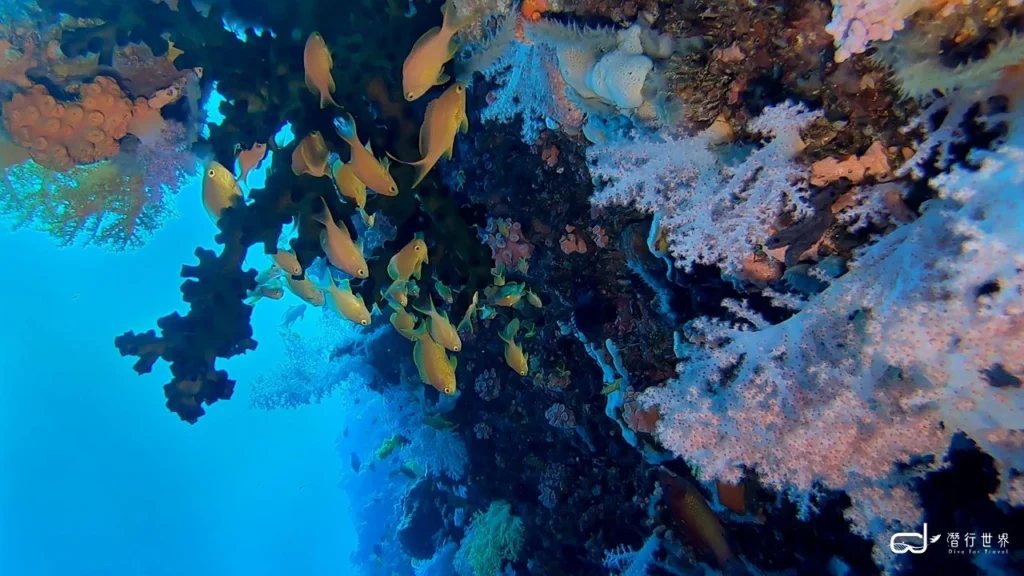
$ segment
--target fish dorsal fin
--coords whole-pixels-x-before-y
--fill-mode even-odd
[[[410,52],[414,52],[425,44],[431,39],[435,37],[441,30],[441,27],[438,26],[430,29],[421,36],[415,43]]]
[[[348,228],[346,223],[342,220],[341,224],[336,226],[342,237],[351,241],[351,234]]]
[[[308,171],[302,145],[300,142],[293,151],[291,161],[291,165],[294,175],[302,175]]]
[[[518,319],[514,317],[499,334],[500,338],[511,345],[514,345],[514,339],[518,333],[520,324]]]
[[[367,152],[369,152],[372,156],[373,154],[372,145],[370,141],[369,140],[363,145]]]
[[[426,157],[427,152],[429,148],[429,133],[430,135],[429,126],[430,125],[429,118],[429,108],[433,105],[433,101],[428,107],[427,113],[424,121],[421,127],[419,135],[419,149],[420,157],[422,158]]]

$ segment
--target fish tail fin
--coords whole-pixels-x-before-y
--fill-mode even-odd
[[[402,333],[406,335],[414,340],[420,340],[426,337],[428,333],[427,326],[427,321],[422,321],[417,326]]]
[[[417,161],[411,162],[404,161],[390,154],[390,152],[386,152],[387,156],[398,163],[414,167],[416,174],[414,182],[410,188],[416,188],[420,184],[432,167],[428,162],[426,158]]]
[[[512,343],[519,330],[520,324],[518,318],[513,318],[499,334],[499,338],[508,343]]]
[[[419,185],[429,172],[432,167],[423,160],[410,164],[415,170],[415,178],[411,187],[412,190]]]
[[[436,309],[432,301],[432,297],[428,295],[428,301],[429,307],[425,307],[421,305],[412,304],[412,308],[418,312],[430,316],[437,313]]]
[[[335,118],[333,122],[336,130],[340,137],[352,146],[359,146],[358,138],[354,119],[350,113],[343,111],[341,115]]]
[[[442,26],[441,24],[442,29],[451,30],[453,25],[457,23],[457,9],[453,0],[446,0],[441,9],[443,15]]]
[[[323,214],[314,213],[312,216],[313,219],[321,224],[326,226],[328,219],[333,220],[333,218],[328,206],[325,198],[321,196],[321,200],[323,204],[324,210]]]
[[[482,17],[488,12],[487,8],[481,6],[474,9],[460,19],[458,15],[454,0],[447,0],[442,8],[443,18],[442,27],[448,31],[453,35]]]
[[[414,162],[408,162],[400,159],[393,155],[388,151],[385,151],[386,156],[392,160],[405,165],[412,165],[416,163]]]
[[[328,104],[336,108],[341,108],[335,101],[332,96],[329,92],[320,92],[320,108],[322,109],[326,108]],[[332,89],[333,87],[333,79],[332,81]]]

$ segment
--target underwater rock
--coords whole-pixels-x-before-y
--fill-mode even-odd
[[[424,478],[408,488],[403,498],[402,504],[403,516],[397,531],[398,539],[403,549],[410,557],[425,560],[433,556],[440,534],[445,527],[441,511],[435,502],[440,495],[429,478]]]
[[[152,330],[139,334],[130,331],[115,339],[115,345],[123,356],[139,356],[134,368],[140,375],[150,372],[156,360],[161,358],[171,364],[172,381],[164,386],[168,409],[176,413],[186,422],[195,423],[205,412],[203,405],[231,398],[235,382],[227,378],[226,371],[214,369],[216,357],[229,358],[256,348],[249,322],[253,308],[242,303],[248,292],[256,287],[254,270],[240,271],[242,252],[226,247],[221,257],[208,250],[196,249],[199,265],[182,267],[181,276],[187,279],[182,285],[183,300],[190,304],[190,311],[183,317],[176,312],[157,321],[160,337]]]

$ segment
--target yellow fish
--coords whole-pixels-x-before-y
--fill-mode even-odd
[[[244,183],[249,173],[259,165],[266,155],[267,149],[267,144],[255,142],[250,149],[244,149],[236,145],[236,160],[238,164],[239,172],[239,176],[238,181]]]
[[[307,276],[297,280],[290,275],[286,275],[287,285],[291,292],[304,301],[316,307],[322,306],[325,302],[325,297],[321,289],[314,285]]]
[[[434,287],[439,296],[441,296],[444,301],[449,304],[453,303],[454,297],[452,290],[448,287],[443,284],[440,280],[436,280]]]
[[[459,332],[464,332],[473,333],[473,329],[472,318],[477,309],[479,292],[474,292],[471,302],[457,328]]]
[[[315,177],[329,176],[328,166],[329,150],[320,131],[312,131],[298,143],[292,154],[292,170],[295,175],[309,174]]]
[[[333,277],[328,269],[326,273],[328,280],[328,291],[337,312],[343,317],[362,326],[368,326],[371,322],[371,316],[361,295],[354,294],[351,290],[349,280],[344,280],[339,284],[335,284]]]
[[[541,300],[534,292],[527,290],[525,293],[526,298],[528,303],[537,308],[542,308],[543,304]]]
[[[363,220],[370,227],[372,227],[374,218],[365,211],[365,207],[367,198],[367,188],[365,184],[357,178],[350,164],[343,163],[339,158],[335,157],[332,162],[331,167],[331,173],[336,186],[342,197],[349,199],[355,204]]]
[[[485,294],[488,298],[488,302],[491,306],[512,307],[517,305],[520,301],[524,293],[525,284],[511,283],[500,287],[492,286],[485,289]]]
[[[251,306],[263,298],[269,298],[275,300],[279,300],[284,296],[284,292],[283,288],[267,285],[260,285],[255,291],[248,293],[249,299],[245,303]]]
[[[415,238],[391,258],[388,267],[388,273],[392,280],[399,280],[408,281],[410,277],[420,278],[422,271],[422,264],[429,263],[426,244],[421,233],[416,233]]]
[[[394,310],[389,319],[391,323],[400,334],[411,340],[415,340],[413,333],[416,322],[416,318],[402,307],[396,301],[389,301],[389,306]]]
[[[515,372],[521,376],[526,376],[528,373],[528,356],[524,354],[520,346],[515,343],[514,339],[518,332],[519,328],[519,319],[512,319],[503,330],[499,333],[499,337],[506,343],[504,354],[507,365],[512,368]]]
[[[297,276],[302,274],[303,270],[294,253],[288,250],[277,249],[277,253],[270,255],[275,264],[290,275]]]
[[[443,17],[441,26],[430,29],[417,40],[403,64],[403,93],[406,100],[411,102],[419,98],[435,85],[442,85],[449,80],[449,76],[443,72],[444,65],[453,58],[458,49],[452,37],[462,28],[472,22],[472,15],[461,21],[457,20],[456,8],[452,0],[447,0],[442,9]]]
[[[333,60],[324,40],[318,32],[312,32],[308,38],[304,47],[303,60],[306,86],[311,92],[319,97],[321,110],[328,104],[338,107],[332,96],[336,86],[331,73],[333,66]]]
[[[244,203],[242,193],[238,183],[230,172],[223,165],[216,161],[212,161],[207,164],[202,185],[202,199],[205,209],[212,220],[216,222],[226,208],[233,206],[236,202],[240,204]]]
[[[344,221],[340,226],[336,224],[325,200],[321,197],[324,207],[324,213],[313,215],[314,220],[326,226],[320,235],[321,246],[329,262],[334,266],[357,278],[368,278],[368,265],[362,253],[361,242],[357,244],[352,241],[350,233]]]
[[[462,347],[461,340],[455,328],[448,319],[447,313],[439,313],[432,302],[432,298],[428,296],[429,308],[425,309],[414,305],[413,309],[425,315],[429,318],[430,333],[431,338],[437,343],[454,352],[459,352]]]
[[[369,142],[364,147],[361,143],[357,134],[354,120],[350,114],[346,113],[334,119],[334,125],[339,135],[351,148],[351,157],[349,162],[356,177],[371,190],[379,194],[387,196],[396,196],[399,192],[397,185],[389,172],[390,162],[386,159],[382,162],[375,157]]]
[[[440,392],[447,395],[453,395],[457,389],[455,372],[457,365],[457,360],[453,357],[449,359],[444,347],[434,341],[427,332],[425,324],[421,324],[419,328],[412,331],[408,334],[415,342],[413,350],[413,359],[421,379],[427,384],[432,386]]]
[[[256,280],[257,285],[264,285],[277,278],[280,277],[283,271],[280,267],[273,263],[271,266],[257,275]]]
[[[401,280],[396,280],[389,286],[384,295],[388,300],[396,303],[403,308],[408,305],[408,296],[406,290],[409,282]]]
[[[457,81],[439,97],[428,104],[419,136],[419,151],[422,159],[415,162],[406,162],[389,155],[391,158],[415,168],[416,176],[411,188],[416,187],[436,164],[440,158],[450,159],[453,152],[455,137],[458,132],[467,133],[469,125],[466,113],[466,101],[465,86]]]

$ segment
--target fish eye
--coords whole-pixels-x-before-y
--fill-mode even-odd
[[[207,174],[209,177],[213,177],[217,174],[216,173],[214,169],[210,169],[207,173]]]
[[[369,324],[369,321],[364,319],[365,320],[361,320],[361,325],[365,326]]]
[[[408,92],[406,95],[406,99],[408,100],[412,100],[416,97],[415,96],[413,92]]]
[[[454,346],[453,349],[454,352],[459,352],[461,348],[458,346]]]
[[[320,135],[319,131],[313,130],[315,131],[310,132],[310,135],[315,137],[320,136]]]
[[[418,244],[414,246],[414,251],[418,251],[422,248]]]
[[[526,370],[520,372],[521,377],[522,376],[524,376],[528,373],[525,371]]]
[[[463,91],[463,87],[461,85],[457,85],[456,87],[456,91],[457,93],[461,93]]]

